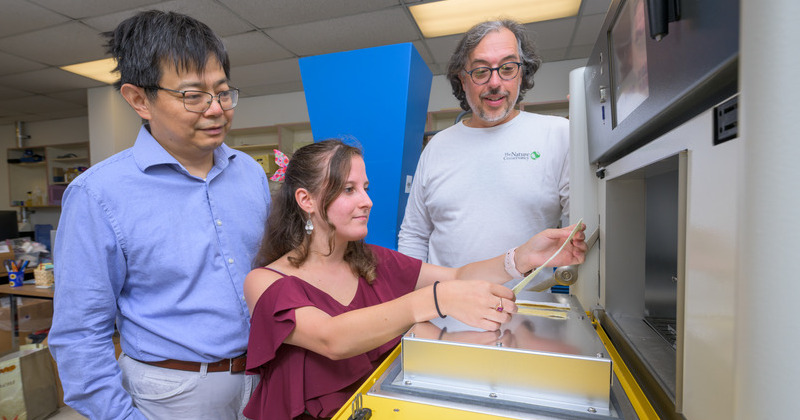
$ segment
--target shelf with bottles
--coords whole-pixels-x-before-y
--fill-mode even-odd
[[[90,166],[89,142],[83,142],[7,149],[9,200],[11,207],[52,208],[59,208],[61,197],[68,183]]]
[[[67,185],[90,166],[89,148],[86,143],[79,143],[77,144],[67,144],[55,146],[48,146],[46,149],[49,183],[52,185]]]

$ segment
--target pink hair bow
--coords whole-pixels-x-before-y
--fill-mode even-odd
[[[283,153],[277,149],[273,149],[275,154],[275,161],[279,168],[275,172],[270,178],[270,180],[279,182],[284,181],[285,177],[285,172],[289,162],[289,158]]]

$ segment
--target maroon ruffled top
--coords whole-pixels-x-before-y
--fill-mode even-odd
[[[382,247],[369,245],[377,260],[376,277],[372,284],[361,278],[355,295],[350,305],[344,306],[327,294],[294,275],[282,277],[269,286],[256,303],[252,317],[247,357],[247,373],[261,375],[261,379],[244,411],[244,415],[253,419],[291,419],[305,412],[317,417],[330,417],[342,407],[355,389],[380,363],[386,354],[398,344],[400,336],[373,350],[347,359],[335,361],[306,349],[283,343],[295,326],[295,308],[314,306],[332,316],[389,301],[413,291],[421,269],[421,261]]]

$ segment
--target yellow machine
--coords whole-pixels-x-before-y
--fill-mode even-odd
[[[342,420],[357,419],[560,419],[654,419],[658,417],[602,332],[574,296],[524,291],[517,296],[521,311],[499,332],[480,331],[451,320],[417,324],[403,336],[402,342],[334,418]]]

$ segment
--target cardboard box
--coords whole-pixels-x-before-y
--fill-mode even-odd
[[[27,342],[26,338],[28,334],[39,331],[49,329],[52,323],[53,309],[53,300],[30,298],[17,298],[18,336],[18,343],[23,344]],[[10,302],[8,296],[3,296],[0,300],[0,356],[11,351],[11,335]]]
[[[10,252],[0,252],[0,261],[5,261],[6,259],[13,260],[14,260],[14,252],[12,251],[8,251]],[[7,249],[7,247],[2,248],[5,249]]]

